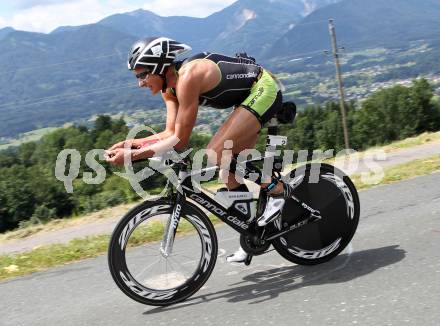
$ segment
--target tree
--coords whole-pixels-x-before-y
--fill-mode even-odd
[[[113,126],[111,117],[106,115],[99,115],[95,121],[94,126],[94,131],[97,135],[98,134],[101,132],[108,130],[112,130],[112,128]]]
[[[34,197],[36,206],[43,206],[46,208],[55,212],[56,217],[63,217],[71,215],[74,209],[74,202],[72,196],[66,192],[62,184],[54,177],[53,171],[49,171],[40,166],[33,166],[27,169],[29,178],[27,182],[32,189],[34,189]]]
[[[35,152],[37,146],[37,142],[27,142],[19,146],[18,150],[17,157],[21,164],[25,166],[30,166],[34,164],[33,160],[33,156]]]
[[[106,149],[108,148],[114,143],[113,140],[114,133],[110,130],[104,130],[106,131],[102,131],[97,137],[94,147],[100,149]]]
[[[28,181],[30,177],[25,167],[19,166],[12,166],[14,167],[0,169],[0,174],[2,178],[0,182],[0,200],[2,204],[1,216],[2,222],[1,224],[3,228],[2,231],[17,227],[20,221],[29,219],[32,215],[34,211],[36,202],[35,200],[34,191]]]
[[[355,113],[353,130],[356,135],[357,144],[363,144],[364,148],[370,146],[378,145],[405,138],[427,131],[432,131],[436,130],[440,127],[439,118],[440,116],[438,106],[433,100],[433,95],[432,86],[424,79],[413,81],[412,87],[396,86],[376,92],[363,102],[361,110]]]
[[[335,102],[331,102],[327,104],[322,112],[323,116],[322,119],[316,129],[317,129],[315,138],[317,147],[323,150],[333,149],[338,150],[344,148],[344,136],[342,126],[342,121],[339,107]]]
[[[433,102],[433,88],[426,79],[423,78],[418,80],[414,80],[412,86],[410,90],[411,102],[412,107],[414,111],[413,119],[415,120],[415,133],[421,133],[425,131],[435,131],[438,124],[438,118],[439,118],[437,109]]]
[[[8,149],[1,151],[0,152],[0,168],[5,167],[10,167],[14,165],[19,163],[19,161],[17,155],[17,150],[13,148],[8,148]]]

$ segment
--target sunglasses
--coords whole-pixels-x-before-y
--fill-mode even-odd
[[[135,75],[137,79],[145,79],[150,73],[151,72],[147,70],[147,71],[142,72]]]

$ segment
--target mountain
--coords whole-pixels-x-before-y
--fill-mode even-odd
[[[206,22],[207,26],[211,26],[211,35],[205,35],[209,42],[205,45],[208,51],[216,51],[233,54],[246,51],[256,57],[270,44],[274,41],[274,35],[279,35],[287,30],[301,19],[305,7],[302,1],[270,0],[262,0],[256,1],[246,0],[242,0],[234,3],[225,9],[206,18]]]
[[[230,54],[246,51],[254,56],[258,57],[288,30],[294,26],[303,18],[319,8],[342,0],[238,0],[231,5],[218,12],[212,14],[205,18],[199,18],[180,16],[162,17],[150,11],[140,9],[132,12],[112,15],[101,20],[96,25],[105,26],[126,34],[135,36],[139,38],[156,35],[165,36],[173,38],[191,45],[194,53],[206,51],[215,51]],[[82,27],[74,26],[61,26],[54,30],[52,34],[69,31],[76,31]]]
[[[159,35],[168,36],[191,45],[195,52],[208,51],[216,51],[231,54],[241,51],[246,51],[257,57],[278,38],[273,35],[281,36],[298,22],[306,15],[323,6],[337,2],[341,0],[239,0],[228,7],[205,18],[197,18],[176,16],[162,17],[145,10],[139,10],[129,13],[113,15],[102,20],[96,24],[108,26],[116,30],[139,37],[143,37],[151,35]]]
[[[228,7],[205,18],[184,17],[180,16],[162,17],[146,10],[138,10],[128,13],[109,16],[95,24],[79,26],[62,26],[47,34],[16,31],[9,29],[0,30],[2,37],[0,44],[0,89],[0,113],[2,117],[0,124],[0,136],[14,136],[19,133],[46,126],[52,126],[79,119],[86,119],[97,113],[126,111],[163,105],[159,96],[151,97],[148,91],[139,89],[125,65],[126,51],[135,39],[149,35],[165,35],[188,43],[194,48],[193,53],[200,51],[224,51],[230,54],[234,54],[239,51],[245,51],[257,57],[264,47],[278,38],[273,35],[283,35],[287,29],[311,11],[336,0],[239,0]]]
[[[212,28],[206,23],[205,19],[181,16],[161,17],[149,11],[143,10],[137,10],[133,12],[122,14],[112,15],[96,23],[99,25],[110,27],[121,32],[141,38],[149,36],[164,36],[173,38],[177,40],[191,44],[195,51],[203,51],[202,48],[212,30]]]
[[[151,97],[148,90],[139,89],[133,76],[127,71],[125,62],[127,50],[136,39],[149,35],[165,35],[190,44],[194,53],[201,51],[223,52],[229,54],[246,51],[264,65],[280,65],[283,70],[287,61],[284,57],[293,57],[301,53],[329,49],[330,45],[327,22],[330,17],[335,19],[339,44],[351,49],[374,47],[381,45],[391,46],[422,38],[435,38],[440,14],[440,0],[342,0],[238,0],[228,7],[205,18],[198,18],[178,16],[162,17],[149,11],[141,10],[110,16],[96,23],[82,26],[62,26],[47,34],[24,32],[8,28],[0,30],[0,113],[0,137],[10,137],[33,129],[86,119],[97,113],[128,112],[138,109],[162,108],[161,96]],[[311,81],[317,81],[306,74],[313,70],[314,76],[329,76],[334,74],[332,65],[322,65],[322,59],[320,65],[315,63],[299,64],[291,61],[288,73],[300,72],[303,80],[289,80],[292,85],[305,85],[311,89]],[[423,70],[407,70],[408,75],[417,71],[429,71],[429,62],[435,62],[435,52],[425,59]],[[369,58],[358,57],[350,63],[353,67],[367,64]],[[299,90],[291,86],[287,93],[295,97]],[[387,57],[387,65],[393,65],[392,57]],[[402,66],[407,63],[406,58],[400,58]],[[313,96],[310,90],[305,96]],[[411,57],[411,62],[419,59]],[[382,58],[374,58],[374,63]]]
[[[0,94],[0,136],[7,136],[49,125],[57,125],[70,121],[88,117],[96,113],[123,110],[125,105],[134,106],[139,105],[141,96],[135,81],[127,71],[125,60],[128,47],[136,38],[99,25],[89,25],[74,31],[50,34],[23,32],[12,32],[0,42],[0,86],[2,90]],[[137,103],[133,98],[138,99]]]
[[[14,29],[10,27],[7,27],[0,29],[0,40],[6,36],[10,33],[14,31]]]
[[[280,38],[268,52],[266,56],[292,56],[303,53],[331,48],[327,20],[333,17],[336,25],[338,43],[349,48],[384,46],[392,47],[401,45],[413,40],[438,38],[438,23],[440,19],[440,0],[426,0],[422,1],[414,0],[346,0],[317,9],[306,17],[302,21]]]

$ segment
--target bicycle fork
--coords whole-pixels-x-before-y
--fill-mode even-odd
[[[175,206],[171,215],[167,222],[165,229],[164,236],[161,243],[160,250],[163,257],[167,258],[172,252],[176,231],[180,220],[180,216],[182,209],[181,203],[177,203]]]
[[[175,237],[177,229],[180,219],[182,211],[186,198],[182,195],[180,191],[178,191],[176,196],[175,203],[172,214],[168,220],[165,229],[164,236],[161,243],[160,248],[160,252],[163,257],[167,258],[172,252]],[[179,184],[177,188],[179,190],[181,190],[181,181],[185,180],[187,173],[184,171],[179,173]]]

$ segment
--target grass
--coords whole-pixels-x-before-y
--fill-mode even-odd
[[[106,218],[116,218],[121,216],[138,203],[130,203],[108,208],[85,215],[62,219],[53,219],[40,224],[18,229],[0,234],[0,242],[22,239],[41,232],[49,232],[80,225],[93,223]]]
[[[415,137],[407,138],[403,140],[394,142],[388,145],[378,147],[374,147],[367,150],[367,152],[371,150],[383,150],[388,153],[397,150],[409,148],[420,145],[433,142],[440,142],[440,132],[429,133],[427,132],[419,135]]]
[[[109,239],[109,235],[102,235],[72,240],[66,244],[54,244],[47,246],[36,248],[32,251],[19,254],[3,255],[0,258],[0,280],[3,280],[36,272],[45,270],[50,268],[85,259],[95,257],[105,252]]]
[[[29,252],[0,256],[0,281],[16,277],[85,259],[99,256],[106,252],[109,239],[109,235],[101,235],[71,240],[68,244],[55,244],[37,248]],[[427,158],[415,160],[410,162],[394,166],[385,170],[382,178],[375,180],[367,173],[355,175],[351,177],[359,191],[376,186],[388,184],[440,171],[440,153]],[[81,218],[75,218],[57,222],[53,221],[46,225],[11,232],[2,236],[0,240],[21,238],[37,232],[64,228],[79,223],[89,223],[112,214],[120,216],[135,204],[127,204],[97,212]],[[431,133],[397,142],[381,148],[387,151],[409,147],[429,142],[440,140],[440,133]],[[161,238],[162,226],[153,224],[151,228],[141,229],[131,237],[133,247],[149,241],[157,241]],[[179,234],[188,234],[191,226],[181,223]],[[212,189],[216,187],[216,182],[212,181],[204,185]],[[220,220],[212,217],[213,224],[220,224]]]
[[[46,270],[52,267],[64,265],[82,260],[99,256],[107,252],[110,235],[98,235],[75,239],[66,244],[54,244],[35,248],[31,251],[19,254],[3,255],[0,256],[0,281],[37,272]],[[148,227],[141,227],[137,228],[130,237],[129,247],[135,247],[147,243],[161,240],[164,228],[163,223],[154,220]],[[187,235],[195,232],[193,226],[185,220],[178,224],[177,236]],[[211,220],[215,225],[219,223],[219,219],[212,217]]]
[[[384,170],[383,178],[375,182],[368,173],[358,174],[351,177],[358,190],[364,190],[379,185],[384,185],[410,179],[419,176],[426,175],[437,172],[440,172],[440,154],[438,154],[433,156],[422,159],[414,160],[407,163],[400,164]]]

